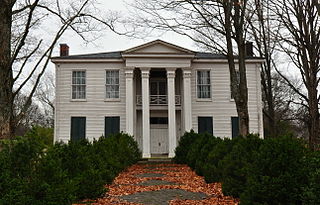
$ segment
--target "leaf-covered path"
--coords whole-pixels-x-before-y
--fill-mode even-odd
[[[228,205],[238,204],[238,200],[232,198],[227,196],[223,196],[221,189],[221,184],[218,183],[206,184],[202,177],[196,175],[190,168],[185,165],[169,164],[138,164],[132,166],[124,172],[123,172],[114,180],[113,184],[105,186],[109,190],[104,197],[97,200],[91,204],[96,205],[107,205],[111,204],[118,205],[195,205],[209,205],[213,204]]]

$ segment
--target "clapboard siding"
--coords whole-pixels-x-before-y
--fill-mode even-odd
[[[55,127],[55,140],[67,142],[70,138],[71,117],[86,117],[86,137],[90,140],[100,137],[104,134],[104,120],[106,116],[120,116],[120,131],[126,131],[126,117],[125,78],[124,73],[125,63],[70,63],[56,64],[56,104]],[[235,102],[231,99],[229,69],[227,63],[221,63],[214,62],[210,63],[191,63],[191,70],[192,124],[193,130],[198,131],[198,116],[210,116],[213,120],[213,134],[220,137],[231,137],[232,133],[231,124],[231,117],[237,116]],[[258,64],[252,63],[247,63],[247,78],[249,102],[250,132],[263,134],[261,96],[260,73]],[[105,96],[105,69],[116,69],[120,70],[120,97],[119,101],[106,101]],[[71,79],[73,70],[86,70],[86,100],[82,102],[71,100]],[[197,99],[196,84],[196,72],[201,69],[210,69],[211,73],[211,99],[208,101],[201,101]],[[142,112],[138,109],[134,113],[136,119],[134,128],[135,138],[139,144],[139,148],[142,149]],[[183,112],[183,104],[181,107],[182,111],[177,111],[176,115],[177,129],[177,140],[184,133]],[[134,99],[137,95],[141,95],[141,80],[140,71],[136,68],[134,78]],[[179,68],[176,73],[175,88],[176,94],[183,95],[183,84],[182,73]],[[151,110],[151,115],[156,112]],[[167,61],[163,59],[161,62]],[[149,59],[148,63],[152,62]]]
[[[58,139],[67,142],[70,138],[70,125],[72,116],[82,116],[87,118],[86,131],[86,135],[87,139],[92,140],[101,136],[104,135],[104,120],[106,116],[120,116],[120,131],[125,131],[125,83],[124,72],[122,63],[110,63],[78,64],[73,64],[62,64],[57,67],[57,84],[56,93],[57,97],[56,104],[57,109],[56,122],[56,140]],[[120,69],[120,97],[119,101],[111,102],[105,100],[105,69]],[[73,70],[86,70],[86,100],[83,102],[73,101],[71,98],[71,78]]]
[[[192,109],[193,127],[197,132],[198,128],[198,116],[212,116],[213,120],[213,134],[220,137],[231,137],[231,116],[237,116],[237,113],[235,103],[231,98],[229,69],[227,64],[217,63],[192,63],[192,72],[191,85],[192,89],[191,93],[192,97]],[[249,126],[250,128],[250,132],[257,133],[259,132],[259,119],[260,111],[258,106],[259,102],[258,97],[260,93],[257,90],[257,86],[260,82],[260,78],[257,78],[257,73],[261,72],[256,68],[256,64],[247,64],[247,73],[248,95],[249,99],[248,105],[250,122]],[[196,84],[196,80],[197,70],[201,70],[203,69],[210,69],[211,73],[211,93],[212,95],[210,101],[200,101],[197,99]]]

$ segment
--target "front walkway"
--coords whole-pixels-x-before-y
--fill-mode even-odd
[[[132,166],[126,171],[122,173],[114,180],[113,184],[107,186],[109,192],[106,193],[105,197],[97,200],[93,205],[108,205],[112,204],[119,205],[186,205],[209,205],[213,204],[228,205],[233,205],[238,204],[238,201],[230,197],[223,196],[221,189],[221,184],[218,183],[206,184],[202,177],[197,176],[190,168],[184,165],[170,164],[138,164]]]

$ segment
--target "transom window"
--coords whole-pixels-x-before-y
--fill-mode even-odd
[[[86,99],[86,71],[73,71],[72,74],[72,99]]]
[[[197,97],[202,99],[206,99],[211,98],[211,88],[210,75],[210,71],[208,70],[200,70],[202,71],[197,71]]]
[[[107,70],[106,73],[106,98],[110,99],[111,98],[119,98],[119,70]]]

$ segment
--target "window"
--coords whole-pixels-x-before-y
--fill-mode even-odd
[[[238,137],[239,135],[239,117],[231,117],[232,133],[232,139]]]
[[[106,98],[110,99],[115,98],[119,98],[119,70],[107,70],[106,73]]]
[[[205,70],[203,71],[197,71],[197,97],[203,99],[211,98],[211,87],[210,76],[210,72],[209,70]]]
[[[73,71],[72,74],[72,99],[86,99],[86,71]]]
[[[206,132],[210,134],[213,134],[213,122],[212,117],[198,117],[198,133],[204,133]]]
[[[83,139],[85,139],[86,133],[86,117],[71,117],[71,141],[75,141]]]
[[[105,137],[109,136],[111,134],[116,134],[120,132],[120,117],[118,116],[114,116],[116,117],[105,117]]]
[[[168,118],[166,117],[151,117],[150,120],[150,124],[168,124]]]

